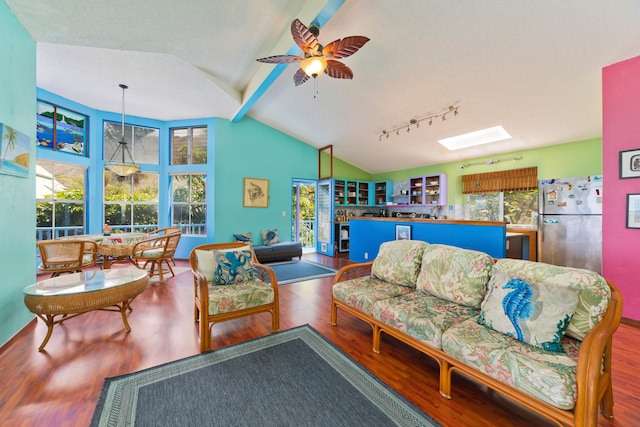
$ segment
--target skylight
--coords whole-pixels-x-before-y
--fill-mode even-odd
[[[494,126],[496,127],[489,128],[439,140],[437,141],[449,150],[455,150],[504,140],[512,138],[510,134],[501,126]]]

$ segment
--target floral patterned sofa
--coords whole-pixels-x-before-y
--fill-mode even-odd
[[[515,259],[493,259],[485,253],[449,246],[416,241],[401,240],[383,243],[375,260],[367,263],[348,265],[339,271],[334,280],[331,308],[331,323],[336,326],[338,308],[368,322],[373,328],[373,351],[380,352],[381,333],[386,333],[434,358],[440,364],[440,395],[451,398],[451,376],[454,371],[461,372],[562,425],[595,426],[598,422],[598,404],[606,416],[613,417],[613,400],[611,382],[611,353],[612,337],[621,319],[622,299],[618,290],[601,276],[590,271]]]

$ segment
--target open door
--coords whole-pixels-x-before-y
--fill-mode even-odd
[[[333,244],[334,240],[333,213],[334,209],[333,202],[333,181],[332,179],[318,181],[317,188],[317,200],[316,204],[317,208],[317,239],[316,252],[330,256],[334,256],[335,249]]]
[[[316,180],[293,180],[292,193],[292,237],[294,241],[301,243],[305,252],[311,252],[315,251],[316,243],[316,237],[315,233],[316,227]]]

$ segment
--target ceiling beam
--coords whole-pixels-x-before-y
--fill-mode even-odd
[[[241,106],[231,119],[232,122],[238,122],[253,106],[281,74],[289,64],[274,64],[260,63],[258,70],[251,79],[242,97]],[[298,14],[297,18],[307,26],[313,23],[322,28],[335,14],[346,0],[308,0]],[[288,54],[289,55],[296,55],[300,53],[300,48],[292,41],[292,37],[288,28],[275,45],[269,54],[264,56]]]

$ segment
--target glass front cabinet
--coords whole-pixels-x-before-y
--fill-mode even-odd
[[[440,206],[447,205],[447,174],[440,174],[438,175],[432,175],[410,178],[409,181],[409,205],[425,205]]]

